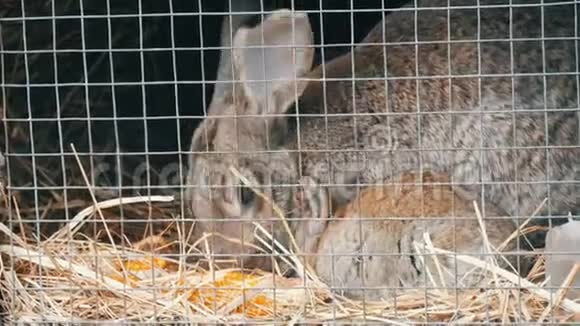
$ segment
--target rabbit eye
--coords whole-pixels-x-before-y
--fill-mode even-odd
[[[241,194],[240,196],[242,205],[247,206],[253,203],[254,200],[256,195],[253,190],[247,187],[242,187],[241,190]]]

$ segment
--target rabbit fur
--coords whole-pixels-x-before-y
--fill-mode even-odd
[[[483,260],[494,255],[488,251],[500,247],[516,230],[514,224],[500,210],[488,205],[482,221],[485,229],[480,228],[471,194],[452,190],[449,176],[425,171],[421,176],[416,173],[408,173],[395,177],[390,184],[370,186],[362,189],[354,200],[338,209],[330,219],[330,205],[326,190],[318,185],[309,177],[302,178],[303,194],[296,199],[307,218],[295,237],[308,261],[319,277],[331,287],[347,297],[359,299],[364,295],[366,299],[379,300],[396,294],[398,288],[420,288],[426,285],[452,288],[481,286],[481,281],[485,280],[482,273],[474,270],[473,266],[445,255],[430,256],[428,250],[421,251],[425,232],[429,235],[434,247],[457,253],[474,255]],[[519,266],[516,262],[517,257],[509,253],[516,249],[516,241],[507,241],[502,250],[506,252],[504,259],[494,256],[495,261],[502,267]],[[492,247],[487,248],[481,231],[486,230],[486,236]]]
[[[516,224],[519,217],[527,218],[549,194],[549,201],[539,213],[543,216],[578,214],[578,163],[580,159],[578,123],[578,91],[575,41],[565,38],[574,35],[574,7],[556,5],[547,7],[495,8],[488,9],[400,11],[387,15],[352,52],[312,69],[313,47],[312,31],[306,14],[282,10],[276,11],[255,27],[240,27],[234,35],[232,55],[234,84],[214,94],[206,118],[195,131],[192,139],[186,198],[189,208],[196,219],[196,232],[215,232],[249,243],[253,241],[253,222],[261,223],[283,243],[287,243],[288,235],[269,203],[245,188],[229,167],[234,167],[287,214],[289,221],[296,215],[292,197],[301,176],[311,177],[317,184],[328,187],[333,207],[345,205],[356,196],[356,185],[383,182],[406,171],[430,170],[447,173],[468,192],[484,197],[483,208],[493,206],[508,214]],[[212,243],[213,253],[235,255],[253,253],[251,246],[218,242]],[[500,41],[511,36],[518,38],[561,37],[543,41]],[[542,234],[531,240],[534,245],[543,246]],[[294,233],[301,223],[290,221],[290,226]],[[466,42],[445,42],[450,39]]]
[[[233,80],[233,71],[231,57],[231,50],[234,34],[241,26],[250,26],[255,16],[248,12],[270,11],[274,9],[272,1],[240,0],[226,0],[227,11],[233,13],[224,17],[220,36],[222,49],[220,53],[220,59],[216,79],[225,83],[217,83],[214,87],[214,93],[221,94],[225,92],[228,86],[226,82]]]

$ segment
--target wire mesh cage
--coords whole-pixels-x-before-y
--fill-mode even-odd
[[[4,324],[70,323],[261,324],[497,324],[580,323],[580,166],[580,97],[578,0],[417,0],[319,1],[281,0],[166,1],[0,0],[0,129],[0,264],[1,317]]]

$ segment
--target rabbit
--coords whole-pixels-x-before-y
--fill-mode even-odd
[[[296,237],[309,263],[320,278],[335,290],[341,290],[341,294],[353,299],[361,299],[363,295],[370,300],[386,299],[397,292],[397,288],[422,288],[432,277],[436,283],[426,285],[451,288],[480,286],[484,275],[473,271],[473,266],[443,255],[436,255],[441,271],[440,275],[434,256],[423,255],[415,249],[414,242],[423,243],[423,232],[428,233],[435,247],[460,254],[480,255],[480,259],[485,260],[484,254],[490,255],[484,241],[473,203],[471,194],[454,190],[450,185],[450,179],[447,175],[426,171],[422,173],[405,173],[393,179],[396,184],[375,185],[363,188],[354,200],[331,213],[327,191],[319,186],[309,177],[302,178],[303,196],[295,198],[308,217]],[[508,241],[517,228],[499,209],[488,205],[483,220],[487,237],[493,249],[507,243],[502,250],[509,252],[517,249],[515,241]],[[507,253],[506,261],[496,256],[496,260],[501,267],[516,266],[516,257]],[[428,279],[426,271],[432,274]]]
[[[561,216],[578,212],[578,168],[580,159],[578,143],[576,44],[565,37],[574,35],[573,6],[553,5],[545,7],[489,8],[466,10],[407,10],[390,13],[349,53],[313,68],[313,34],[306,14],[282,9],[275,11],[254,27],[239,27],[233,38],[233,84],[214,94],[207,116],[193,133],[185,198],[189,212],[196,220],[196,232],[217,232],[249,244],[254,240],[252,223],[262,223],[281,243],[288,244],[288,233],[273,210],[272,203],[286,214],[291,230],[298,228],[292,198],[301,177],[307,176],[328,189],[332,207],[345,205],[355,197],[357,185],[380,183],[407,171],[429,170],[446,173],[467,192],[483,197],[482,209],[491,204],[506,213],[515,224],[532,213],[549,194],[549,200],[538,216]],[[212,245],[213,253],[233,256],[253,254],[251,246],[215,241]],[[543,35],[562,38],[541,41],[501,42],[498,38],[538,38]],[[270,201],[254,193],[233,172],[232,166]],[[529,241],[535,246],[543,246],[544,235],[539,233]]]

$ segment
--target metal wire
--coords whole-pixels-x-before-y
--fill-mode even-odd
[[[292,240],[312,219],[296,205],[302,178],[308,176],[308,160],[317,155],[322,170],[317,186],[323,187],[332,207],[341,205],[361,212],[365,210],[364,189],[381,185],[391,187],[417,187],[422,195],[415,203],[420,212],[412,229],[391,227],[394,220],[406,226],[409,218],[391,216],[378,224],[379,217],[357,216],[357,229],[347,234],[356,245],[356,252],[344,253],[335,245],[329,251],[299,252],[299,256],[327,262],[332,274],[324,280],[334,294],[361,291],[356,317],[366,324],[380,321],[384,312],[373,310],[374,277],[380,273],[372,259],[389,259],[395,266],[385,266],[385,272],[412,266],[421,295],[423,324],[438,324],[433,293],[444,288],[429,271],[426,260],[442,256],[429,252],[429,243],[413,247],[419,239],[403,240],[404,234],[427,229],[435,223],[425,217],[429,188],[444,185],[478,190],[471,194],[487,224],[499,220],[488,197],[495,187],[514,187],[511,217],[519,226],[532,212],[520,211],[526,189],[546,189],[546,209],[536,217],[567,217],[567,213],[555,211],[552,195],[565,187],[580,189],[580,178],[568,179],[552,171],[561,163],[552,158],[555,151],[580,151],[580,93],[578,1],[433,1],[409,0],[405,7],[390,8],[383,2],[371,9],[353,0],[346,1],[341,9],[329,8],[331,1],[283,1],[292,12],[307,14],[318,43],[301,47],[320,53],[322,63],[318,74],[285,76],[287,84],[298,79],[320,87],[316,94],[322,106],[315,113],[301,98],[302,91],[296,82],[289,91],[295,102],[287,112],[269,112],[269,104],[284,101],[284,92],[268,94],[266,101],[252,96],[252,84],[274,84],[267,72],[286,68],[268,61],[269,56],[284,55],[289,44],[266,45],[274,37],[261,25],[280,4],[265,0],[224,0],[217,11],[209,2],[198,0],[184,11],[179,1],[168,1],[165,10],[150,12],[155,5],[139,0],[125,12],[116,14],[112,0],[99,5],[84,0],[70,0],[71,10],[65,13],[56,1],[49,1],[48,13],[21,0],[12,15],[0,16],[0,83],[3,148],[7,160],[6,205],[0,208],[1,221],[33,245],[42,249],[50,233],[69,223],[81,209],[94,205],[93,199],[122,198],[128,194],[149,198],[162,194],[175,196],[173,204],[159,208],[149,201],[141,211],[123,201],[111,215],[106,229],[96,209],[86,225],[86,236],[95,242],[102,232],[119,241],[112,245],[120,250],[106,259],[129,255],[133,230],[144,225],[141,236],[156,236],[154,224],[175,225],[178,249],[166,257],[201,268],[207,259],[212,280],[217,280],[222,260],[235,260],[242,269],[255,267],[253,262],[274,261],[269,271],[277,272],[268,287],[276,297],[284,296],[282,270],[301,248],[292,248]],[[435,164],[429,159],[443,152],[455,158],[470,152],[469,158],[478,161],[469,181],[457,171],[445,171],[451,182],[398,182],[399,167],[383,171],[385,180],[365,180],[373,154],[398,163],[393,157],[413,157],[409,164],[421,177]],[[29,303],[37,310],[52,311],[55,307],[49,291],[92,292],[108,289],[83,285],[76,288],[53,286],[56,280],[45,272],[41,255],[34,257],[37,278],[28,284],[39,300]],[[406,127],[412,145],[394,148],[366,146],[365,122],[371,120],[387,128],[388,140],[398,137],[393,129],[402,117],[413,123]],[[499,291],[518,298],[510,323],[527,324],[526,300],[521,293],[525,280],[519,279],[517,284],[476,286],[487,295],[484,304],[492,307]],[[385,29],[368,43],[360,37],[360,22],[367,23],[363,35],[393,15],[408,15],[414,30],[398,38]],[[546,31],[549,10],[564,6],[574,7],[574,35],[553,35]],[[575,144],[553,142],[550,114],[576,114]],[[272,197],[269,201],[254,198],[254,206],[245,206],[243,197],[249,187],[223,170],[218,176],[199,170],[220,168],[222,162],[214,157],[221,157],[252,183],[255,189]],[[549,43],[575,43],[573,71],[550,70]],[[517,108],[518,85],[524,78],[542,80],[541,105]],[[494,79],[510,79],[510,104],[485,107],[486,82]],[[520,71],[516,46],[525,43],[541,44],[541,71]],[[497,10],[509,16],[509,36],[483,35],[482,12]],[[513,159],[504,168],[513,172],[513,181],[486,176],[485,158],[503,151],[511,153]],[[422,74],[421,52],[432,46],[446,46],[446,66],[429,75]],[[529,144],[517,129],[519,117],[543,115],[543,140]],[[541,11],[538,37],[515,34],[517,10]],[[472,219],[456,212],[462,205],[452,196],[449,215],[436,217],[453,232],[452,244],[460,243],[459,230]],[[475,70],[460,74],[453,70],[454,47],[476,44]],[[423,40],[421,17],[444,12],[446,19],[443,40]],[[478,21],[475,34],[453,39],[452,15],[475,10]],[[508,116],[509,129],[499,145],[486,140],[486,118],[494,114]],[[449,139],[430,149],[424,138],[433,119],[448,116]],[[545,169],[540,179],[520,176],[527,171],[516,160],[522,151],[536,151]],[[22,321],[22,290],[13,283],[1,292],[10,295],[6,323]],[[432,110],[422,92],[424,83],[441,80],[447,108]],[[360,52],[367,46],[382,50],[373,76],[358,76]],[[509,47],[509,71],[485,71],[486,61],[496,59],[484,51],[488,47]],[[574,85],[576,98],[563,105],[551,97],[551,79],[561,78]],[[163,300],[164,291],[175,291],[175,303],[184,291],[194,291],[182,283],[169,290],[160,285],[166,275],[151,274],[150,290],[153,301]],[[453,101],[455,88],[474,80],[475,108],[457,108]],[[291,253],[247,249],[256,244],[256,223],[279,238],[263,242],[276,249],[280,240]],[[102,263],[101,253],[76,251],[77,240],[67,243],[68,270],[74,269],[76,259],[94,259],[94,267]],[[479,119],[470,131],[477,144],[457,145],[466,135],[457,132],[455,117],[469,115]],[[407,48],[410,75],[401,76],[388,69],[397,47]],[[169,25],[160,27],[158,39],[168,38],[166,47],[148,43],[147,19],[169,19]],[[396,97],[396,82],[415,86],[406,102],[413,106],[400,113],[390,100]],[[158,304],[136,325],[152,322],[178,324],[184,320],[165,321],[158,318],[176,307]],[[341,300],[328,300],[326,322],[347,323]],[[62,46],[62,23],[77,22],[80,30],[69,46]],[[125,20],[136,26],[125,42],[114,37],[115,21]],[[217,301],[207,311],[192,305],[183,319],[199,315],[220,319]],[[285,173],[278,157],[289,154],[283,163],[297,167],[289,179],[277,184],[271,171]],[[99,23],[106,27],[106,45],[93,46],[91,23]],[[372,85],[383,102],[371,109],[360,85]],[[341,15],[350,35],[333,36],[331,15]],[[523,241],[503,254],[516,256],[516,270],[525,268]],[[396,234],[395,248],[385,234],[384,248],[371,247],[382,227]],[[343,84],[344,109],[329,109],[336,100],[329,85]],[[44,112],[35,91],[49,90],[54,98],[50,112]],[[345,72],[337,73],[325,57],[339,48]],[[284,226],[274,210],[265,208],[270,203],[280,204],[293,235],[284,235]],[[159,109],[155,93],[166,85],[174,102]],[[148,56],[166,53],[170,56],[158,76]],[[107,77],[93,80],[92,55],[104,55],[101,71]],[[497,255],[480,246],[467,252],[483,261],[497,259]],[[138,290],[125,283],[122,307],[127,312],[136,304],[129,295]],[[276,317],[268,324],[287,323],[280,315],[286,307],[275,299],[270,312]],[[456,319],[464,305],[458,286],[450,298]],[[49,43],[31,34],[36,25],[50,24]],[[400,294],[409,289],[402,278],[380,287]],[[461,284],[458,252],[451,255],[453,284]],[[256,45],[239,44],[238,30],[250,33],[259,29],[260,36],[250,40]],[[470,324],[493,324],[503,317],[488,309],[481,319]],[[259,78],[239,66],[263,59]],[[37,58],[49,57],[49,78],[42,80]],[[342,167],[356,172],[354,180],[330,176]],[[195,40],[181,41],[188,34],[178,28],[178,21],[188,21]],[[406,322],[400,297],[393,297],[394,314]],[[347,155],[369,158],[362,169],[354,162],[342,162]],[[126,71],[132,62],[118,57],[130,53],[138,60],[134,75]],[[334,275],[347,260],[356,265],[351,274]],[[76,105],[62,95],[67,87],[80,93]],[[63,320],[77,322],[75,302],[64,300],[72,313]],[[314,316],[318,308],[305,303],[299,314]],[[189,244],[221,231],[221,236],[198,242],[202,249],[189,248]],[[308,133],[320,132],[318,148],[309,143]],[[295,43],[301,27],[292,21],[290,32]],[[107,111],[94,103],[94,94],[102,94]],[[13,259],[2,263],[11,273],[19,269]],[[314,283],[303,278],[301,288],[309,294]],[[337,193],[356,188],[345,203]],[[196,216],[192,210],[200,208],[217,216]],[[289,272],[303,276],[309,273],[305,265]],[[381,17],[370,25],[363,14],[377,14]],[[298,48],[293,48],[291,67],[298,65]],[[232,240],[245,249],[228,253]],[[17,30],[21,27],[15,41],[9,41],[7,33]],[[239,314],[247,317],[250,308],[242,304]],[[242,293],[243,303],[254,298],[249,292]],[[56,317],[33,316],[45,323]],[[284,130],[284,143],[273,137]],[[310,125],[313,120],[320,120],[319,131]],[[13,249],[22,245],[10,238],[9,244]],[[74,68],[73,57],[80,58],[80,67]],[[344,280],[356,274],[361,282]],[[104,319],[111,311],[94,313]],[[552,313],[545,322],[559,321]],[[108,324],[107,320],[90,320],[96,324]],[[337,146],[335,138],[348,139]],[[548,304],[554,304],[557,298],[552,294]],[[277,124],[283,117],[287,123],[281,127]],[[243,288],[252,287],[244,277]],[[255,125],[241,122],[250,117]],[[129,89],[137,90],[129,101]],[[248,171],[255,165],[264,171]],[[220,138],[221,133],[231,133],[229,138]],[[326,224],[327,216],[316,216]],[[242,165],[253,158],[255,164]],[[103,13],[92,13],[97,6]],[[72,151],[71,142],[80,149]]]

